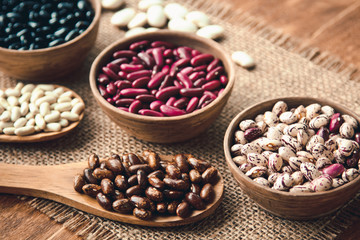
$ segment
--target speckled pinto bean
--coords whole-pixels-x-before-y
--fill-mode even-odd
[[[199,52],[198,50],[185,46],[176,46],[172,43],[161,41],[154,41],[142,40],[142,41],[131,43],[128,49],[118,50],[112,54],[113,58],[106,64],[102,67],[97,77],[97,83],[100,94],[111,104],[127,112],[148,116],[159,117],[165,116],[169,117],[187,114],[211,104],[213,100],[217,98],[226,86],[228,82],[228,78],[222,62],[211,54]],[[162,110],[159,107],[165,104],[171,107],[175,107],[175,109],[166,108]],[[157,100],[162,101],[161,105]],[[134,99],[134,101],[127,100]]]
[[[239,123],[239,127],[234,134],[234,143],[230,150],[232,154],[234,163],[249,177],[263,186],[282,191],[299,192],[312,192],[325,191],[336,188],[358,177],[360,170],[360,142],[359,123],[355,118],[346,114],[336,113],[335,109],[330,106],[325,106],[315,103],[305,106],[301,105],[290,109],[284,101],[278,101],[271,109],[254,117],[254,119],[244,119]]]
[[[165,161],[161,160],[158,154],[150,150],[146,150],[140,155],[132,153],[119,155],[113,154],[108,158],[102,160],[95,154],[91,154],[88,158],[88,164],[89,168],[84,169],[84,174],[77,174],[74,178],[74,190],[80,194],[85,194],[96,199],[99,205],[105,210],[118,212],[124,214],[132,214],[136,217],[145,220],[150,220],[155,216],[159,214],[177,215],[178,217],[185,218],[189,217],[193,212],[193,210],[202,210],[215,199],[216,195],[215,186],[218,175],[218,170],[206,161],[194,158],[191,155],[179,154],[174,155],[170,161]],[[351,178],[354,174],[349,172],[346,178]]]

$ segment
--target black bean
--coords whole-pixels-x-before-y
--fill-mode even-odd
[[[66,42],[71,40],[75,38],[75,37],[79,35],[78,30],[74,29],[75,30],[72,30],[69,32],[68,33],[65,37],[64,39]]]
[[[50,47],[51,47],[62,44],[63,42],[64,44],[64,40],[60,38],[58,39],[56,39],[52,41],[48,44],[49,46]]]

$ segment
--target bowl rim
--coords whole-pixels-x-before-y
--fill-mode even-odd
[[[198,36],[194,34],[178,31],[163,29],[165,30],[159,30],[155,32],[150,32],[140,33],[133,36],[123,38],[111,44],[101,51],[101,52],[92,63],[89,75],[90,86],[95,98],[105,107],[110,110],[122,115],[130,119],[135,119],[142,122],[153,121],[167,122],[174,121],[178,121],[199,116],[213,107],[217,105],[225,98],[230,95],[235,82],[235,67],[227,51],[218,43],[213,40]],[[229,66],[229,69],[226,69],[228,80],[228,82],[221,95],[204,108],[178,116],[163,116],[165,117],[148,116],[131,113],[121,110],[109,103],[101,96],[97,88],[96,79],[96,69],[103,57],[108,54],[110,50],[116,49],[118,45],[142,40],[148,37],[153,37],[160,38],[164,36],[169,36],[176,35],[183,38],[187,38],[208,46],[224,54],[225,60]]]
[[[21,50],[11,49],[5,48],[0,46],[0,51],[19,54],[19,53],[24,54],[29,54],[29,55],[33,54],[37,54],[47,52],[54,50],[58,50],[58,49],[66,47],[73,44],[73,43],[77,42],[87,36],[89,32],[93,30],[96,25],[100,22],[101,12],[102,11],[101,2],[98,0],[85,0],[89,2],[90,2],[95,13],[94,17],[91,23],[86,29],[85,31],[73,39],[56,46],[50,47],[31,50]]]
[[[277,190],[267,187],[261,185],[245,175],[236,165],[232,160],[230,151],[231,143],[233,143],[232,137],[236,129],[235,127],[241,122],[239,121],[246,119],[246,113],[254,108],[271,102],[275,103],[278,101],[282,101],[286,102],[289,100],[294,100],[298,101],[306,99],[311,101],[315,103],[322,102],[332,107],[336,110],[339,110],[348,114],[350,113],[359,123],[360,117],[352,111],[345,107],[339,104],[329,100],[322,98],[318,98],[303,96],[298,96],[294,97],[286,97],[270,98],[266,100],[256,103],[248,107],[241,111],[232,119],[227,128],[224,137],[223,145],[225,157],[227,163],[230,170],[234,170],[242,180],[246,182],[254,187],[258,189],[262,189],[275,195],[287,197],[306,198],[312,197],[317,197],[321,196],[334,194],[334,192],[338,192],[344,189],[350,188],[360,184],[360,175],[352,181],[346,183],[341,186],[326,191],[314,192],[303,192],[295,193],[284,191]],[[267,110],[261,111],[262,113],[266,111]],[[232,176],[238,181],[235,176]],[[235,174],[231,171],[233,175]]]

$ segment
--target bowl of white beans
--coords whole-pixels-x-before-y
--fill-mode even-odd
[[[359,145],[360,141],[359,116],[339,104],[323,99],[304,97],[290,97],[267,100],[249,107],[239,113],[229,125],[224,138],[224,152],[229,169],[243,191],[263,209],[277,216],[289,219],[300,220],[314,219],[331,214],[350,201],[360,189],[359,165],[360,151]]]

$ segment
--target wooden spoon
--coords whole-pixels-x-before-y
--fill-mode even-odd
[[[75,128],[80,122],[83,119],[84,115],[84,110],[80,115],[78,121],[72,122],[66,127],[57,132],[41,132],[30,135],[24,136],[8,135],[4,134],[0,134],[0,142],[17,143],[34,142],[38,142],[47,141],[59,138],[67,134]],[[84,103],[81,97],[76,93],[70,89],[63,86],[57,85],[53,85],[56,87],[63,87],[65,91],[70,91],[73,93],[73,97],[75,97],[79,99],[82,103]]]
[[[212,214],[222,201],[224,184],[221,176],[214,187],[215,193],[215,197],[212,203],[208,204],[205,210],[195,210],[189,218],[181,218],[177,216],[156,215],[150,220],[145,221],[137,218],[130,214],[122,214],[105,210],[99,205],[95,199],[83,194],[76,192],[73,187],[73,181],[75,175],[83,172],[83,169],[87,167],[87,162],[79,162],[67,164],[50,166],[33,166],[6,164],[0,163],[0,193],[5,193],[25,195],[44,198],[59,202],[86,212],[102,217],[122,222],[127,223],[145,226],[160,227],[165,227],[178,226],[192,223],[200,220]],[[160,156],[162,160],[170,161],[173,156]]]

